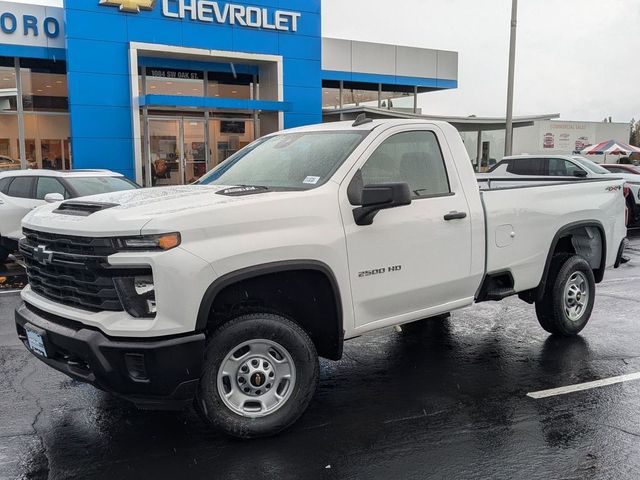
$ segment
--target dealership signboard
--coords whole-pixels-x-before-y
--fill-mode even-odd
[[[545,151],[550,153],[554,152],[570,153],[581,150],[595,142],[596,128],[594,123],[586,122],[541,122],[539,141],[541,151]]]
[[[0,44],[17,45],[31,47],[64,48],[65,44],[63,9],[59,8],[0,1]]]

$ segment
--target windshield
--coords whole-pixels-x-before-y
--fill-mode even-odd
[[[65,180],[75,191],[79,197],[112,192],[135,189],[139,187],[134,183],[123,177],[112,177],[102,176],[100,177],[67,177]]]
[[[607,170],[591,160],[581,157],[574,157],[572,158],[582,166],[589,170],[593,173],[600,174],[607,174],[612,173]]]
[[[241,150],[196,182],[200,184],[263,187],[271,189],[303,190],[315,188],[326,182],[335,171],[355,149],[369,132],[357,131],[326,131],[322,132],[307,132],[282,134],[259,140]]]

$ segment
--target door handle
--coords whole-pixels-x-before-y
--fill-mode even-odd
[[[443,216],[445,221],[448,221],[467,218],[465,217],[467,216],[466,212],[461,212],[453,211]]]

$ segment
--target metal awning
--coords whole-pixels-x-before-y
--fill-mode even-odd
[[[334,121],[355,119],[358,115],[364,113],[368,117],[376,119],[385,118],[391,118],[396,119],[400,118],[434,120],[447,122],[453,125],[458,131],[465,132],[472,132],[502,130],[506,130],[506,122],[505,118],[495,117],[476,117],[440,116],[417,114],[395,110],[384,109],[375,107],[361,106],[338,109],[327,109],[323,110],[323,119],[326,121]],[[514,117],[514,128],[533,126],[534,122],[560,118],[560,114],[544,114],[542,115]]]

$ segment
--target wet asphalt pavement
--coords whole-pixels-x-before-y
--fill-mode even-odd
[[[533,307],[512,298],[500,303],[487,302],[453,314],[452,319],[425,322],[423,329],[409,333],[387,329],[347,342],[342,362],[322,362],[320,387],[308,411],[293,428],[277,437],[251,441],[232,440],[203,426],[194,412],[146,412],[50,369],[26,351],[16,338],[12,314],[19,295],[0,291],[0,478],[217,479],[334,479],[490,478],[495,479],[640,479],[640,380],[539,400],[525,396],[529,392],[640,371],[640,235],[632,239],[631,262],[608,274],[599,286],[592,320],[581,336],[569,339],[552,338],[538,326]]]

